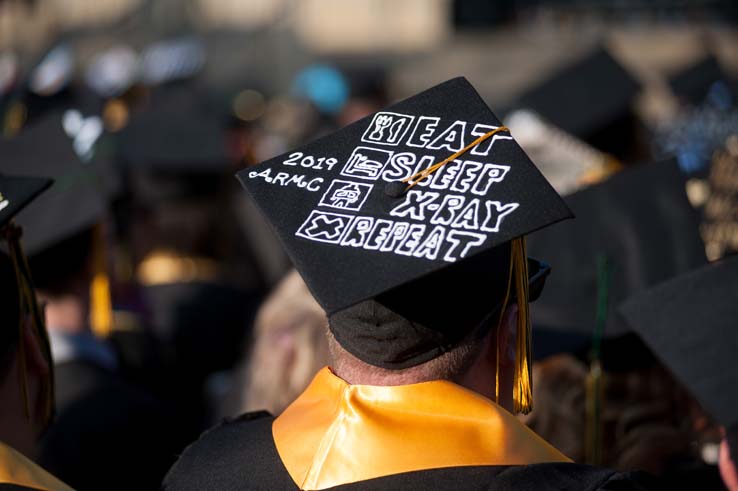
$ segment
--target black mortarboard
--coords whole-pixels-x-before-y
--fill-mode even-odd
[[[557,71],[552,77],[523,94],[518,100],[517,107],[533,110],[545,119],[567,132],[586,139],[631,112],[631,106],[640,89],[639,83],[603,48],[599,48],[592,53]]]
[[[82,164],[72,147],[73,143],[63,129],[60,115],[54,115],[46,118],[34,126],[27,128],[20,136],[6,140],[0,140],[0,159],[3,163],[3,171],[12,174],[52,178],[56,181],[45,194],[31,204],[17,216],[17,223],[24,227],[24,246],[27,253],[32,256],[92,226],[100,220],[106,209],[104,188],[92,167]]]
[[[52,180],[47,178],[23,177],[0,174],[0,229],[6,225],[24,208],[52,184]]]
[[[229,161],[222,118],[202,110],[187,110],[183,108],[170,107],[147,110],[133,115],[129,123],[119,134],[118,146],[122,163],[130,168],[174,172],[187,171],[198,172],[203,171],[218,172],[228,167]]]
[[[656,355],[690,391],[713,417],[730,432],[738,431],[738,339],[736,335],[736,321],[738,317],[738,257],[733,257],[672,279],[628,300],[618,310],[628,326],[640,336]],[[738,445],[732,449],[734,462],[738,451]]]
[[[611,271],[607,289],[609,306],[614,306],[632,294],[682,272],[688,271],[705,263],[704,247],[699,235],[697,218],[686,197],[684,179],[673,160],[636,167],[617,174],[604,182],[568,196],[565,201],[577,216],[577,220],[541,232],[530,239],[529,250],[532,255],[543,254],[557,267],[558,274],[553,277],[546,293],[535,305],[532,312],[537,331],[547,329],[578,333],[589,337],[593,335],[597,314],[599,285],[598,258],[605,258]],[[610,315],[604,327],[603,337],[613,339],[627,332],[614,316]]]
[[[524,235],[571,216],[570,211],[465,78],[452,79],[362,119],[333,134],[239,173],[241,182],[279,235],[282,243],[316,299],[329,314],[331,330],[342,345],[362,360],[391,369],[412,366],[439,355],[477,326],[503,302],[509,282],[512,243]],[[464,152],[414,187],[401,181],[460,152]],[[541,278],[549,271],[547,267],[531,260],[529,276]],[[484,134],[490,138],[472,147],[473,141]]]
[[[700,60],[696,63],[676,73],[669,78],[668,82],[674,94],[681,99],[692,104],[700,104],[704,102],[712,86],[717,82],[727,83],[729,79],[721,67],[719,62],[715,56],[711,55]]]

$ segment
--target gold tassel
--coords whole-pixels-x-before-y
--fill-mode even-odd
[[[42,382],[41,391],[44,396],[42,420],[44,426],[52,421],[55,410],[55,396],[53,362],[48,334],[45,325],[45,321],[37,302],[33,284],[27,260],[20,243],[21,229],[12,223],[3,228],[4,235],[8,243],[9,253],[14,268],[19,298],[19,354],[18,358],[20,367],[19,374],[21,391],[21,395],[24,402],[24,412],[26,417],[30,422],[31,416],[31,411],[27,377],[27,361],[23,341],[26,317],[30,315],[32,323],[31,327],[39,342],[40,348],[45,359],[49,366],[49,374]]]
[[[505,297],[501,307],[497,331],[498,340],[496,349],[495,400],[499,403],[499,365],[500,361],[499,336],[503,316],[509,301],[513,277],[515,280],[516,296],[518,307],[518,314],[516,330],[516,353],[513,395],[513,409],[515,413],[528,414],[532,409],[532,364],[531,329],[529,311],[529,284],[527,254],[524,236],[511,241],[511,253],[507,287]]]
[[[106,338],[111,334],[113,325],[112,303],[110,289],[110,282],[107,270],[106,251],[104,235],[104,231],[101,225],[97,225],[94,230],[93,243],[93,278],[90,287],[90,323],[93,333],[100,338]]]
[[[514,379],[513,408],[515,413],[528,414],[532,409],[532,365],[531,328],[529,312],[529,285],[528,268],[525,237],[512,240],[512,250],[513,274],[515,281],[516,295],[518,307],[516,346],[516,355]]]

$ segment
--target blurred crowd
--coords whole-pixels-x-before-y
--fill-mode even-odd
[[[200,75],[208,54],[201,39],[192,33],[159,39],[139,51],[119,42],[80,62],[75,37],[61,38],[28,64],[9,51],[0,51],[0,174],[50,177],[55,181],[49,191],[16,217],[49,333],[56,374],[56,418],[34,452],[42,466],[77,490],[155,489],[182,449],[218,420],[260,409],[279,415],[328,361],[325,314],[311,295],[260,212],[241,189],[233,174],[344,126],[411,94],[380,61],[360,66],[323,58],[296,70],[285,89],[247,82],[228,90],[211,87]],[[501,105],[491,105],[535,164],[578,215],[576,222],[530,238],[530,252],[552,264],[554,272],[540,302],[533,305],[535,409],[523,421],[573,460],[626,470],[641,469],[671,480],[678,489],[722,489],[716,466],[719,426],[638,338],[626,330],[614,307],[637,291],[738,252],[738,73],[705,43],[699,54],[657,80],[645,80],[626,66],[606,41],[557,65]],[[657,121],[642,116],[642,97],[656,85],[670,115]],[[590,403],[594,396],[602,400],[595,411]]]

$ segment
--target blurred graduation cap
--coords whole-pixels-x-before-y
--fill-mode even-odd
[[[132,169],[149,169],[161,171],[208,171],[221,170],[227,167],[229,162],[222,121],[215,115],[199,111],[181,111],[174,107],[163,109],[149,110],[133,115],[128,125],[120,132],[119,145],[120,156],[125,166]]]
[[[163,200],[188,199],[195,196],[208,196],[218,191],[220,179],[232,169],[226,138],[224,118],[215,113],[188,106],[181,106],[178,102],[187,91],[182,91],[165,102],[133,115],[128,125],[116,135],[119,161],[128,174],[134,177],[131,182],[136,201],[142,204],[159,202]]]
[[[537,114],[527,110],[516,110],[506,115],[504,122],[515,134],[517,140],[545,177],[560,194],[567,195],[589,185],[600,181],[619,169],[621,165],[615,158],[600,151],[574,136],[542,120]]]
[[[50,116],[13,139],[0,140],[0,157],[3,162],[3,171],[35,177],[49,177],[55,180],[50,189],[17,215],[16,221],[24,230],[24,245],[29,257],[36,285],[41,288],[55,288],[70,276],[76,274],[91,261],[95,276],[92,287],[93,328],[103,334],[110,326],[110,296],[106,273],[105,253],[100,229],[95,227],[106,213],[108,196],[100,177],[90,165],[83,165],[73,147],[73,143],[64,130],[60,115]]]
[[[571,216],[570,211],[465,78],[455,78],[375,113],[325,137],[239,173],[239,179],[276,232],[313,295],[329,315],[332,332],[345,349],[366,362],[393,370],[412,366],[434,358],[458,342],[504,308],[505,301],[517,297],[521,306],[521,322],[526,325],[527,299],[537,297],[549,267],[525,257],[523,236]],[[528,359],[524,352],[517,357],[524,366]],[[527,340],[527,330],[518,333]]]
[[[632,107],[635,99],[640,90],[640,85],[623,66],[618,63],[605,48],[600,47],[586,56],[559,70],[541,84],[523,93],[518,99],[515,107],[534,111],[547,121],[567,132],[583,139],[594,146],[621,158],[632,136],[632,125],[635,119]]]
[[[727,432],[734,462],[738,453],[738,393],[735,389],[738,385],[738,337],[736,333],[736,320],[738,316],[738,257],[732,257],[677,277],[632,297],[622,304],[618,310],[628,327],[637,333],[651,349],[657,358],[662,361]]]
[[[534,340],[539,339],[538,332],[546,332],[551,343],[557,343],[556,332],[564,332],[566,340],[562,347],[589,347],[593,338],[598,311],[598,296],[603,288],[599,261],[606,260],[610,271],[607,286],[607,305],[614,306],[632,294],[682,272],[688,271],[705,263],[704,247],[699,235],[697,218],[686,197],[684,180],[673,160],[635,167],[615,175],[604,182],[566,197],[566,202],[577,216],[577,220],[535,234],[528,243],[531,255],[545,255],[560,271],[552,278],[550,287],[533,308],[533,317],[536,323]],[[626,350],[639,349],[641,354],[647,354],[633,340],[616,316],[608,315],[603,320],[602,337],[609,342],[603,348],[603,363],[609,368],[636,363],[639,357],[631,351],[627,358],[621,355]],[[549,352],[556,349],[555,345],[541,348]]]
[[[46,118],[38,124],[26,129],[21,135],[12,139],[0,140],[0,154],[5,172],[40,177],[44,176],[55,179],[54,185],[40,198],[18,215],[17,221],[25,227],[24,242],[28,253],[32,256],[74,235],[81,230],[91,227],[100,220],[106,209],[105,187],[91,167],[83,165],[73,148],[73,141],[65,133],[60,115],[56,114]]]
[[[717,58],[713,54],[704,58],[671,76],[668,82],[674,94],[681,100],[693,105],[699,105],[706,101],[710,95],[720,98],[721,96],[731,98],[738,97],[738,94],[733,93],[729,78],[722,68]]]

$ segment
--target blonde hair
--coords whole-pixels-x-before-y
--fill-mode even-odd
[[[279,284],[259,310],[255,321],[253,349],[247,362],[245,388],[239,406],[242,411],[266,410],[275,415],[281,413],[307,386],[317,371],[328,363],[329,354],[325,331],[328,322],[325,313],[311,295],[299,274],[294,269]]]

